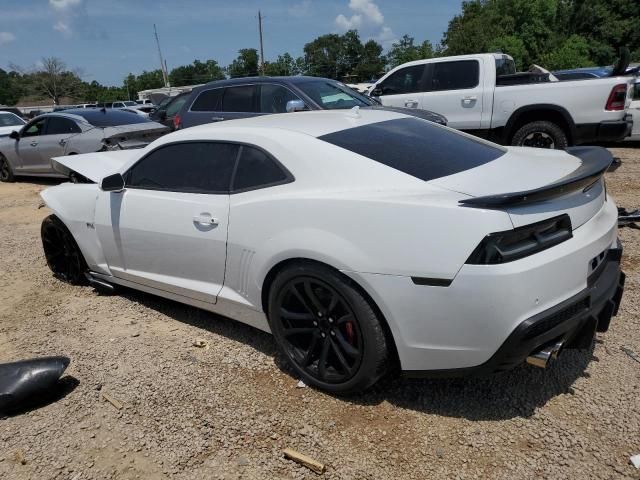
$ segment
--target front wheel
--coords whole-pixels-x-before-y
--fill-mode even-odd
[[[521,146],[538,148],[557,149],[565,149],[568,145],[568,141],[567,136],[563,129],[555,123],[548,121],[534,121],[524,125],[517,130],[512,139],[511,145],[516,146]]]
[[[0,181],[5,182],[14,182],[15,178],[10,165],[7,159],[0,153]]]
[[[77,244],[72,235],[60,219],[54,215],[50,215],[43,220],[41,228],[41,236],[46,260],[49,267],[56,277],[62,280],[75,285],[86,284],[86,279],[85,274],[88,268],[81,252]]]
[[[311,263],[301,263],[286,268],[277,275],[271,287],[269,295],[269,320],[272,332],[282,352],[305,383],[336,394],[351,394],[361,392],[373,385],[385,372],[388,364],[388,349],[386,336],[378,313],[350,280],[331,268]]]

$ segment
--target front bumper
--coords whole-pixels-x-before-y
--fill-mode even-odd
[[[422,377],[439,377],[480,376],[511,369],[524,362],[528,356],[548,346],[560,343],[566,348],[590,348],[595,332],[606,332],[613,316],[617,315],[624,289],[625,275],[620,268],[622,247],[618,241],[616,247],[607,251],[596,268],[587,279],[587,288],[563,302],[522,322],[488,361],[480,365],[468,368],[422,371],[410,371],[404,372],[407,376]]]
[[[621,141],[631,133],[633,125],[633,115],[627,114],[623,119],[614,121],[604,121],[599,123],[589,124],[580,124],[576,125],[575,140],[574,144],[581,144],[599,142],[614,142]]]

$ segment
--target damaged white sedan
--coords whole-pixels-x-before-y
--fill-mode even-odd
[[[612,158],[603,148],[575,147],[564,152],[499,146],[432,123],[393,112],[352,110],[265,116],[186,129],[163,137],[142,150],[98,153],[53,159],[56,166],[76,172],[96,183],[59,185],[45,190],[41,196],[54,213],[43,221],[42,237],[47,263],[58,278],[74,283],[88,282],[105,291],[123,285],[213,311],[270,332],[296,372],[307,383],[334,393],[353,393],[370,387],[386,372],[400,370],[409,375],[455,375],[487,373],[511,368],[526,361],[543,367],[564,348],[589,348],[596,331],[605,331],[618,308],[623,290],[616,207],[606,192],[603,175]]]

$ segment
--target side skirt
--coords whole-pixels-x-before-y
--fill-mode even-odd
[[[220,296],[217,299],[217,303],[206,302],[165,290],[159,289],[142,284],[120,278],[91,271],[90,276],[94,278],[111,284],[115,284],[137,290],[205,310],[240,322],[271,334],[266,316],[263,312],[252,309],[247,306]]]

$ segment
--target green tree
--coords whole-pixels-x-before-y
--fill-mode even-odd
[[[204,62],[202,62],[196,59],[192,64],[178,67],[173,69],[169,74],[169,78],[171,86],[180,86],[204,83],[225,78],[223,69],[218,65],[217,61],[210,59]]]
[[[302,74],[299,62],[288,53],[284,53],[283,55],[279,55],[275,62],[265,62],[265,66],[264,71],[265,75],[274,76],[290,76]]]
[[[426,39],[421,45],[416,45],[414,37],[405,34],[398,42],[392,44],[392,46],[386,57],[390,69],[393,68],[404,63],[416,60],[432,58],[434,55],[433,45]]]
[[[306,71],[308,75],[338,79],[346,73],[342,70],[341,58],[341,47],[342,39],[340,35],[334,34],[325,34],[304,45],[304,59],[307,66]]]
[[[241,49],[237,58],[227,67],[227,72],[231,78],[240,77],[254,76],[258,74],[258,53],[256,49],[250,48],[252,49]]]
[[[368,40],[363,46],[361,58],[354,71],[359,80],[366,81],[377,78],[383,74],[386,61],[386,59],[382,54],[383,49],[382,46],[373,40]]]
[[[0,68],[0,104],[9,105],[15,105],[19,100],[22,95],[22,92],[20,86],[20,75],[18,72],[12,71],[8,73],[4,70]]]
[[[590,47],[588,41],[584,38],[578,35],[572,35],[561,45],[556,49],[548,54],[542,56],[541,63],[548,69],[554,70],[574,68],[577,66],[595,66],[595,64],[590,58]]]

